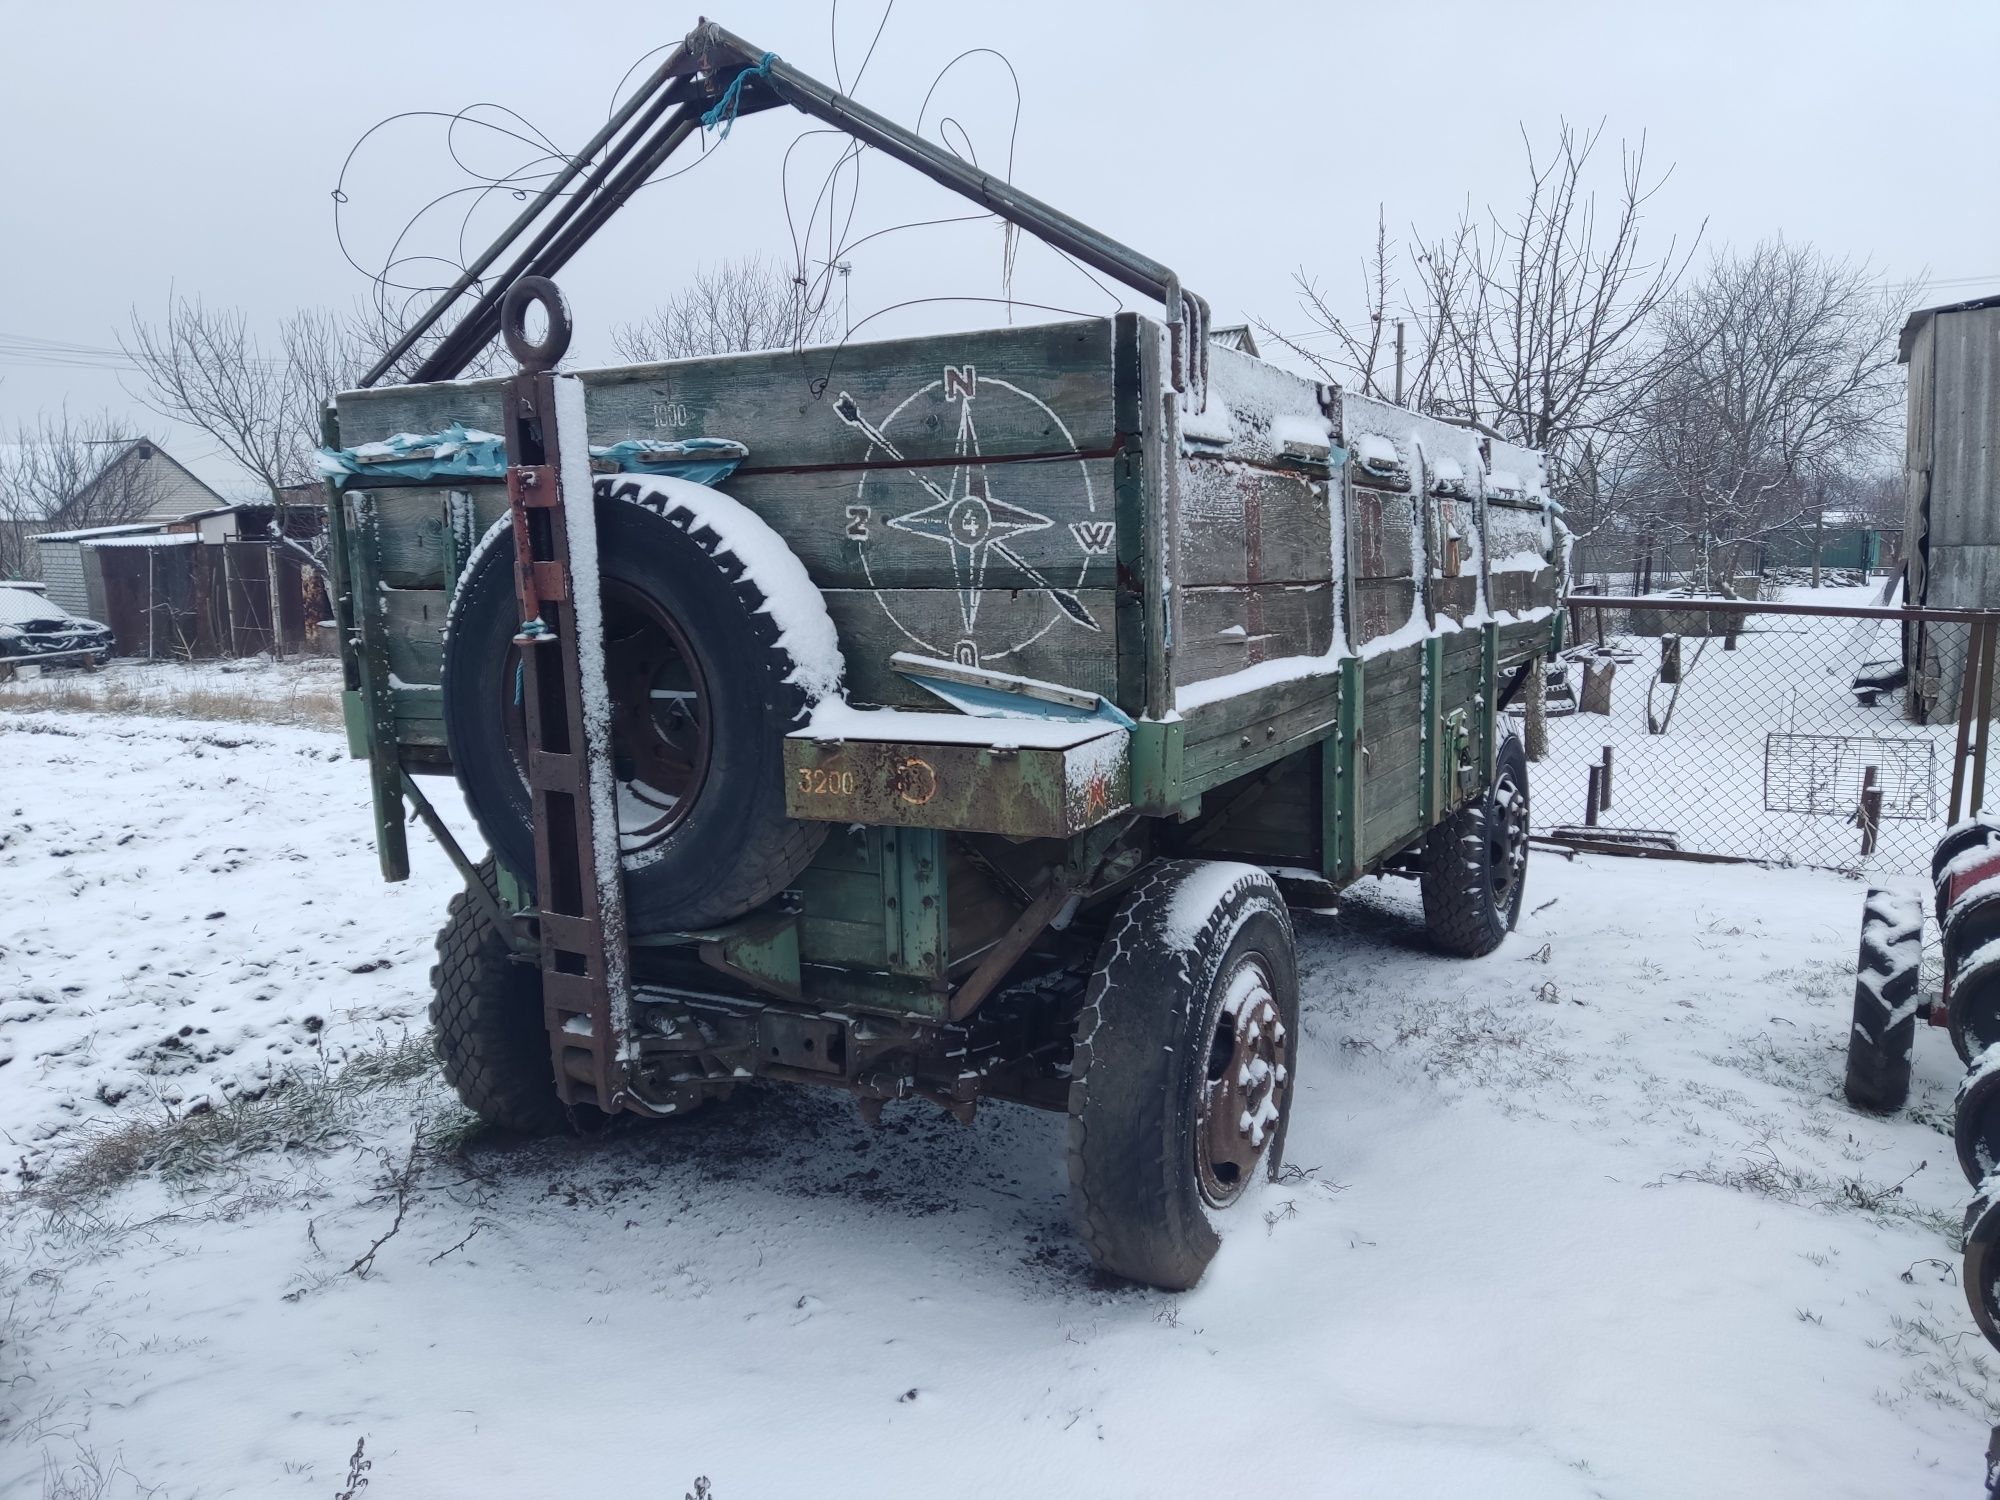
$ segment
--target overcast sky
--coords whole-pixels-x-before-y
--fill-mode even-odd
[[[966,48],[997,48],[1018,71],[1022,100],[1013,176],[1022,186],[1176,268],[1226,322],[1254,315],[1298,327],[1288,278],[1302,264],[1358,304],[1358,268],[1383,203],[1394,233],[1448,226],[1465,201],[1510,205],[1523,179],[1520,126],[1545,143],[1563,120],[1606,124],[1606,167],[1643,132],[1654,166],[1675,168],[1646,225],[1655,247],[1707,225],[1705,246],[1721,248],[1780,233],[1904,277],[1928,270],[1939,302],[2000,289],[2000,196],[1993,191],[2000,11],[1996,1],[1625,3],[1127,4],[1032,0],[986,5],[899,0],[858,91],[865,103],[911,124],[940,68]],[[0,433],[53,407],[126,414],[227,491],[244,485],[209,444],[144,413],[132,374],[17,352],[23,339],[113,350],[132,306],[156,314],[172,289],[243,308],[268,329],[292,307],[358,305],[370,286],[335,244],[332,191],[354,140],[386,114],[494,102],[513,107],[566,148],[588,138],[630,62],[696,21],[656,1],[347,0],[335,5],[0,1],[8,66],[0,97]],[[580,322],[579,355],[609,360],[608,334],[701,264],[756,251],[792,261],[780,162],[805,122],[775,111],[747,120],[694,171],[648,190],[561,278]],[[853,320],[912,296],[1000,295],[1001,238],[985,223],[882,235],[850,254]],[[378,267],[413,206],[469,180],[449,159],[441,122],[419,119],[377,134],[350,168],[343,227],[356,258]],[[958,119],[984,166],[1004,166],[1014,93],[999,62],[978,55],[940,84],[925,123]],[[717,20],[831,82],[828,0],[739,0]],[[955,212],[954,200],[879,157],[866,166],[849,236]],[[1112,303],[1044,249],[1022,249],[1014,295],[1093,313]],[[861,337],[999,320],[997,306],[928,304],[875,318]],[[833,147],[810,139],[794,154],[789,207],[800,222],[812,211]],[[881,6],[849,0],[838,11],[842,71],[850,86]],[[504,173],[527,154],[516,144],[468,133],[460,138],[474,167]],[[410,248],[451,253],[454,234],[437,218]]]

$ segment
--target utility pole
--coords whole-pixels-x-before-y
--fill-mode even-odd
[[[1405,338],[1405,321],[1400,319],[1396,321],[1395,353],[1394,402],[1399,407],[1404,404]]]

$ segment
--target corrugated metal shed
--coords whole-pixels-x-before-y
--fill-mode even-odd
[[[1899,356],[1909,367],[1905,468],[1908,599],[1935,608],[2000,608],[2000,433],[2000,294],[1913,312],[1899,342]],[[1938,628],[1927,631],[1922,674],[1938,683],[1934,701],[1939,712],[1954,712],[1963,659],[1963,629]]]
[[[49,598],[69,613],[93,619],[99,618],[93,610],[86,585],[82,549],[78,542],[69,538],[56,539],[42,538],[39,542],[41,574]]]

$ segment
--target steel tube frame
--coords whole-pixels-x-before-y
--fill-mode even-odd
[[[759,69],[766,54],[713,22],[703,22],[680,44],[612,118],[425,314],[403,334],[360,383],[365,388],[378,382],[536,221],[600,150],[644,110],[644,118],[621,137],[562,209],[485,291],[478,304],[420,366],[413,379],[420,382],[456,379],[498,332],[498,307],[509,286],[524,275],[554,275],[691,135],[698,122],[694,104],[672,82],[699,73],[708,97],[718,97],[745,70]],[[1172,341],[1172,379],[1175,390],[1206,388],[1208,304],[1183,286],[1177,272],[957,157],[773,56],[767,68],[744,79],[737,114],[753,113],[781,102],[888,155],[1083,263],[1162,303]],[[768,91],[771,100],[755,98],[752,91]]]
[[[656,105],[648,117],[603,164],[607,169],[650,124],[665,100],[654,100],[674,78],[686,73],[687,51],[685,43],[676,47],[647,80],[489,246],[416,324],[408,328],[360,381],[361,389],[374,386],[479,278],[573,180],[584,171],[587,163],[651,101]]]

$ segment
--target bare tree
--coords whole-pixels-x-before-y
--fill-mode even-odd
[[[161,498],[160,474],[151,445],[110,414],[75,418],[65,409],[19,427],[11,444],[0,444],[0,576],[39,576],[34,537],[47,532],[123,524],[145,516]]]
[[[1866,266],[1773,239],[1745,254],[1717,256],[1700,280],[1672,299],[1661,315],[1661,338],[1669,364],[1644,401],[1636,465],[1638,501],[1649,524],[1694,546],[1698,586],[1729,588],[1743,547],[1821,507],[1832,475],[1886,461],[1903,395],[1894,338],[1915,295],[1914,288],[1884,291]]]
[[[380,294],[368,305],[337,321],[325,313],[313,314],[336,332],[341,359],[336,382],[328,387],[329,394],[350,388],[397,343],[414,317],[429,309],[431,297],[443,289],[436,287],[394,309]],[[447,318],[422,335],[380,378],[383,383],[413,381],[419,368],[454,329],[458,320]],[[457,378],[479,378],[512,370],[496,337],[467,362]]]
[[[1397,255],[1382,218],[1365,275],[1363,320],[1349,324],[1336,316],[1318,283],[1302,271],[1296,279],[1312,340],[1332,339],[1331,353],[1316,352],[1264,324],[1259,325],[1343,385],[1388,400],[1395,391],[1384,352],[1393,347],[1395,322],[1405,325],[1403,401],[1421,410],[1481,422],[1508,440],[1546,451],[1556,492],[1567,504],[1580,499],[1580,532],[1607,518],[1621,464],[1613,453],[1634,412],[1673,354],[1648,338],[1648,324],[1673,293],[1690,260],[1671,240],[1655,255],[1641,233],[1648,203],[1669,175],[1648,173],[1645,142],[1621,149],[1617,186],[1602,203],[1592,184],[1604,126],[1584,131],[1564,123],[1552,150],[1542,155],[1526,135],[1528,178],[1524,200],[1512,213],[1467,211],[1449,232],[1431,238],[1412,231],[1408,289],[1394,268]]]
[[[200,429],[266,491],[282,516],[285,488],[313,478],[312,454],[318,443],[318,412],[327,391],[319,383],[340,358],[328,342],[339,340],[339,324],[322,314],[302,312],[286,322],[276,349],[266,349],[241,310],[209,308],[199,300],[174,297],[162,322],[150,323],[133,310],[129,339],[120,342],[147,382],[144,398],[157,413]]]
[[[1413,299],[1403,291],[1396,243],[1387,232],[1385,211],[1379,207],[1376,239],[1362,266],[1362,315],[1351,322],[1337,314],[1332,297],[1303,267],[1293,277],[1301,309],[1313,327],[1299,334],[1288,334],[1259,319],[1256,324],[1263,332],[1310,363],[1325,379],[1364,396],[1454,414],[1471,410],[1475,389],[1461,358],[1462,347],[1449,336],[1461,303],[1476,290],[1471,286],[1473,265],[1462,232],[1447,256],[1443,246],[1420,253],[1419,295]],[[1317,350],[1305,340],[1331,341]]]
[[[826,342],[837,336],[839,317],[829,300],[814,306],[804,286],[760,257],[725,261],[713,268],[698,270],[689,285],[666,300],[649,318],[614,329],[613,346],[622,357],[635,362],[653,362],[722,353],[797,347]]]

